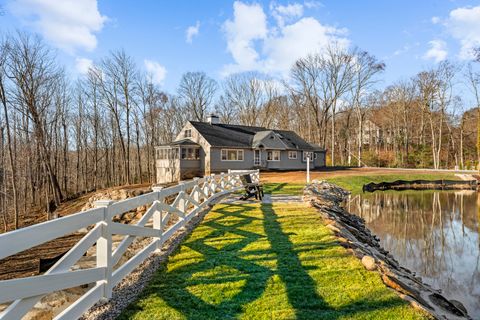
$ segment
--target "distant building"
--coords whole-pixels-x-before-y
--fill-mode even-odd
[[[310,156],[311,168],[325,167],[325,151],[317,146],[308,143],[292,131],[269,129],[262,127],[223,124],[219,123],[218,116],[210,115],[207,122],[188,121],[176,138],[174,142],[156,147],[156,157],[157,183],[165,183],[187,179],[197,176],[204,176],[212,173],[225,172],[229,169],[249,169],[290,170],[306,169],[307,157]]]
[[[371,145],[380,143],[382,140],[382,132],[381,128],[372,121],[368,119],[364,121],[363,125],[362,144],[365,145]],[[360,135],[360,131],[359,130],[358,135]]]

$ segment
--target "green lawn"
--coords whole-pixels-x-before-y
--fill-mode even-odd
[[[378,183],[381,182],[392,182],[398,180],[418,180],[422,179],[427,180],[437,180],[441,179],[458,180],[460,179],[452,173],[442,173],[420,174],[396,174],[367,175],[347,176],[324,179],[354,193],[362,193],[362,185],[372,182]],[[266,183],[264,188],[266,193],[277,194],[301,195],[305,184],[293,183]]]
[[[453,173],[430,173],[426,174],[391,174],[379,175],[349,176],[334,178],[327,179],[328,181],[337,185],[354,193],[358,193],[362,192],[362,186],[371,182],[379,183],[380,182],[392,182],[398,180],[438,180],[442,179],[449,180],[459,180],[459,178],[455,177]]]
[[[303,192],[304,184],[281,183],[280,183],[265,183],[264,186],[264,191],[265,193],[274,194],[280,194],[297,195],[301,195]]]
[[[338,245],[331,231],[323,225],[318,213],[302,204],[289,204],[281,203],[272,205],[262,204],[217,204],[170,259],[168,264],[161,267],[138,301],[129,306],[121,315],[120,319],[324,319],[424,319],[425,315],[415,310],[384,286],[377,273],[366,271],[359,261]]]

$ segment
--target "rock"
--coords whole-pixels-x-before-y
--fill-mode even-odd
[[[453,299],[449,301],[456,307],[456,308],[461,310],[466,316],[467,312],[467,311],[463,304],[460,301],[454,300]]]
[[[343,237],[338,237],[337,240],[342,243],[347,243],[347,245],[350,241],[347,239]]]
[[[465,307],[459,302],[455,300],[451,301],[448,300],[444,297],[439,294],[435,293],[434,293],[430,295],[429,296],[430,301],[439,306],[443,309],[448,311],[452,313],[457,316],[466,316],[467,314]]]
[[[362,260],[361,261],[365,268],[370,271],[376,270],[376,265],[375,260],[373,257],[366,255],[362,258]]]
[[[340,230],[335,226],[331,224],[330,224],[326,226],[327,228],[337,233],[340,233]]]
[[[330,225],[335,223],[337,221],[330,219],[327,218],[323,219],[323,221],[326,225]]]
[[[54,315],[52,310],[35,308],[28,312],[27,315],[22,319],[27,320],[52,320]]]

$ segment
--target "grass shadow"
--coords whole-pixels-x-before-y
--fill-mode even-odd
[[[316,286],[314,281],[309,275],[304,267],[303,267],[293,244],[289,239],[289,235],[284,233],[277,216],[271,204],[262,204],[262,210],[264,217],[264,228],[271,246],[273,252],[277,258],[277,271],[280,278],[286,286],[288,299],[290,303],[295,310],[296,319],[309,319],[311,315],[311,310],[318,309],[326,310],[330,308],[318,294],[315,288]]]
[[[396,307],[406,303],[397,298],[374,299],[364,296],[352,300],[338,307],[333,307],[318,293],[319,279],[313,279],[309,272],[316,272],[317,266],[303,265],[299,254],[308,249],[325,252],[321,256],[331,255],[328,250],[339,245],[333,240],[329,240],[321,236],[312,241],[292,241],[297,233],[286,232],[282,224],[284,216],[278,216],[271,204],[254,205],[246,204],[231,204],[214,209],[214,216],[204,221],[193,234],[187,238],[180,249],[170,258],[174,263],[163,266],[156,274],[137,302],[131,305],[118,319],[174,319],[183,318],[192,320],[201,319],[234,319],[243,315],[247,307],[255,301],[265,299],[263,295],[275,277],[284,289],[280,294],[291,307],[292,316],[298,319],[327,319],[364,318],[363,313]],[[254,318],[285,318],[277,308],[285,307],[267,299],[261,307],[253,310]]]

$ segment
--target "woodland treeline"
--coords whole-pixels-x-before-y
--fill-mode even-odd
[[[175,92],[164,92],[124,50],[114,51],[95,63],[88,73],[75,79],[68,75],[51,48],[35,35],[19,33],[4,36],[0,44],[0,217],[5,230],[18,228],[28,221],[31,212],[40,211],[51,212],[63,201],[100,188],[129,184],[155,182],[154,146],[172,141],[187,119],[204,121],[209,113],[216,112],[224,123],[254,125],[295,131],[306,139],[327,149],[329,165],[354,165],[449,168],[476,166],[477,162],[477,113],[479,102],[480,76],[476,62],[461,66],[445,61],[408,79],[394,84],[381,91],[376,90],[386,65],[367,52],[357,49],[345,49],[333,44],[321,53],[314,53],[297,61],[292,67],[289,77],[281,81],[256,73],[233,74],[219,83],[203,72],[188,72],[184,74]],[[468,105],[456,94],[458,85],[473,93],[477,105]]]

